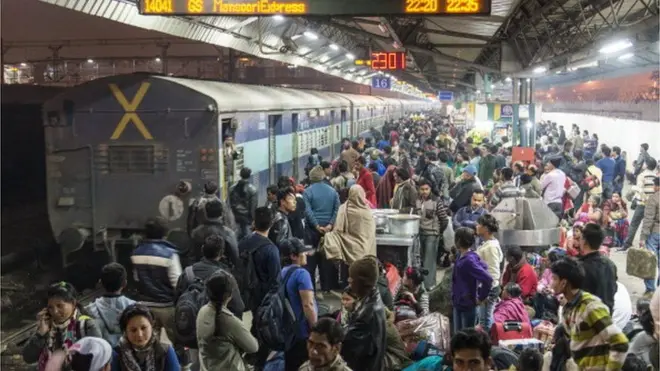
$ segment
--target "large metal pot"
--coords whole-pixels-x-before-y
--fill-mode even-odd
[[[417,215],[409,214],[399,214],[395,215],[388,215],[388,230],[390,234],[400,236],[414,236],[419,234],[420,225],[420,221],[421,217]]]
[[[388,215],[394,215],[398,214],[398,210],[390,209],[373,209],[372,212],[375,223],[377,229],[383,229],[387,230],[388,226],[389,226]]]

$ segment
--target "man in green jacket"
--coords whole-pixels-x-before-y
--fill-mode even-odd
[[[496,159],[495,155],[497,151],[497,147],[493,145],[485,145],[487,155],[481,158],[479,169],[478,176],[482,183],[482,184],[486,185],[493,176],[493,174],[496,168]]]

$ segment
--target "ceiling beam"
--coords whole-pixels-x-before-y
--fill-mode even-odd
[[[476,40],[487,42],[491,40],[491,37],[480,35],[466,33],[454,31],[446,30],[440,30],[429,28],[424,28],[423,31],[427,33],[436,34],[453,37],[460,38]]]
[[[501,43],[487,44],[479,44],[463,43],[459,44],[445,43],[430,43],[429,45],[435,48],[458,49],[473,49],[492,48],[499,47]]]
[[[434,49],[430,49],[415,45],[406,44],[401,46],[412,52],[429,55],[457,63],[464,66],[478,69],[484,72],[495,73],[500,73],[499,70],[486,66],[481,65],[443,53]],[[333,27],[336,27],[343,31],[385,42],[391,41],[388,37],[375,34],[338,23],[333,23]]]

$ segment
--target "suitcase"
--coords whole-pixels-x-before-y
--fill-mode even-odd
[[[631,248],[627,250],[626,267],[626,272],[628,275],[644,279],[653,279],[656,277],[657,265],[658,263],[656,254],[649,250],[644,248]]]
[[[512,340],[533,338],[533,335],[530,323],[513,321],[506,321],[504,322],[499,322],[492,325],[491,332],[491,340],[493,344],[497,344],[500,340]]]

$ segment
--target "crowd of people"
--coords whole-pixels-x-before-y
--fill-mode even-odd
[[[100,278],[106,294],[82,308],[71,285],[63,281],[49,287],[47,308],[39,313],[37,330],[23,350],[24,359],[45,369],[148,371],[155,370],[255,370],[353,371],[469,369],[474,370],[505,369],[531,370],[600,369],[644,370],[658,367],[658,337],[660,333],[660,300],[658,276],[645,279],[646,294],[633,308],[630,297],[618,278],[616,266],[608,257],[610,248],[630,249],[639,228],[641,246],[660,256],[659,180],[655,162],[644,143],[629,172],[621,148],[600,143],[596,134],[582,133],[576,124],[569,133],[555,123],[539,122],[535,159],[530,164],[514,160],[508,138],[472,138],[446,118],[431,112],[385,123],[381,131],[373,128],[368,136],[344,140],[339,158],[325,160],[313,148],[302,181],[283,176],[267,189],[267,203],[259,206],[250,168],[243,168],[225,203],[217,197],[217,184],[206,184],[205,195],[191,204],[189,222],[190,246],[176,246],[167,240],[167,224],[160,218],[149,219],[144,228],[145,236],[131,256],[133,276],[138,288],[137,302],[121,294],[129,279],[123,266],[113,262],[104,267]],[[499,240],[500,224],[490,212],[505,198],[539,198],[557,216],[563,232],[560,244],[534,253]],[[401,268],[379,257],[374,209],[391,209],[420,216],[420,228],[413,260]],[[332,295],[342,298],[339,309],[326,304]],[[625,180],[634,183],[629,193],[623,194]],[[242,319],[246,312],[253,314],[250,326]],[[447,268],[438,283],[438,268]]]

